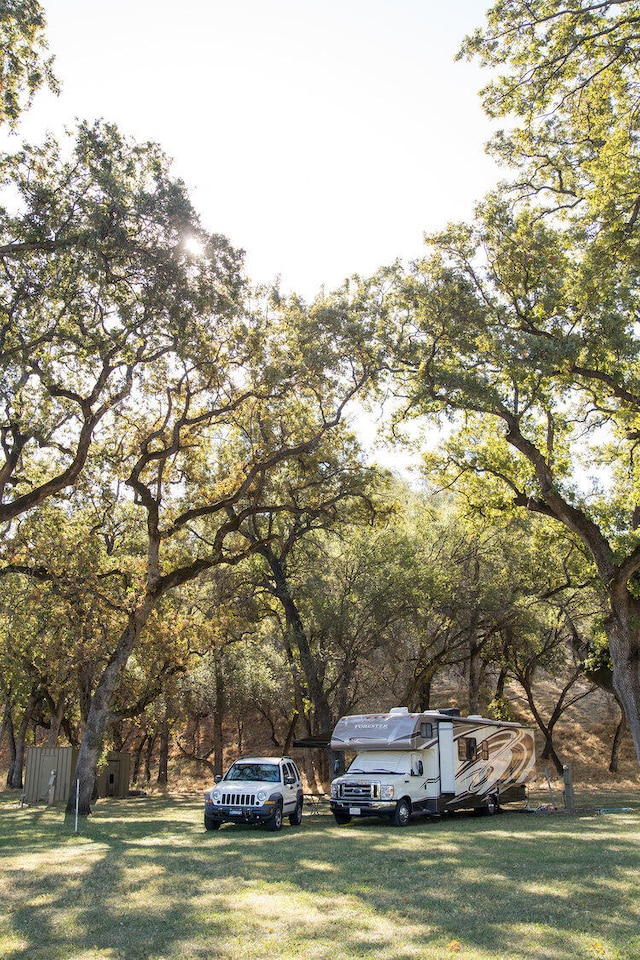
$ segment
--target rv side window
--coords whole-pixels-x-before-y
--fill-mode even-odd
[[[484,761],[489,759],[489,745],[487,739],[481,743],[481,757]]]
[[[458,759],[472,761],[477,758],[477,746],[475,738],[458,738]]]
[[[433,735],[433,730],[431,722],[422,722],[420,726],[420,734],[422,738],[427,739],[431,738]]]

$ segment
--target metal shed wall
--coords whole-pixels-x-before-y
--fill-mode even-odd
[[[70,791],[78,754],[77,748],[69,747],[48,748],[44,747],[29,747],[27,751],[24,784],[24,796],[27,803],[48,802],[48,786],[52,771],[56,771],[54,803],[66,803]],[[107,764],[98,777],[98,797],[109,797],[124,798],[128,796],[130,773],[130,754],[125,752],[112,752],[107,755]]]
[[[98,797],[109,797],[124,798],[128,797],[130,774],[130,754],[123,752],[112,752],[107,755],[107,764],[98,777]]]
[[[31,803],[44,802],[48,801],[48,784],[53,770],[56,770],[56,777],[54,799],[55,803],[66,803],[78,753],[77,748],[67,747],[46,748],[42,747],[29,747],[27,751],[25,770],[24,791],[26,802]]]

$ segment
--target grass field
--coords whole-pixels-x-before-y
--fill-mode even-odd
[[[181,958],[224,958],[228,960],[298,960],[309,958],[376,960],[453,960],[579,960],[583,958],[640,959],[640,801],[629,791],[591,799],[591,806],[575,815],[510,812],[493,818],[456,817],[438,822],[416,821],[403,830],[372,821],[337,827],[329,814],[305,815],[300,828],[284,827],[280,835],[233,825],[205,834],[199,799],[155,798],[100,802],[76,835],[59,809],[19,808],[15,795],[0,793],[0,957],[24,960],[177,960]],[[597,813],[594,805],[599,800],[609,808],[632,807],[632,812]]]

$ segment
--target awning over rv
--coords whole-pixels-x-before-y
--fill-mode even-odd
[[[332,735],[332,731],[328,731],[304,738],[294,739],[293,744],[294,747],[305,748],[325,748],[329,746]]]

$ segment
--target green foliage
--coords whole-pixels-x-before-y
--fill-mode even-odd
[[[46,57],[47,45],[45,35],[46,26],[43,8],[37,0],[0,0],[0,48],[2,58],[0,68],[0,123],[15,127],[23,110],[29,107],[34,95],[41,86],[46,85],[57,92],[57,83],[52,71],[53,58]]]
[[[513,722],[514,720],[513,712],[509,704],[504,697],[494,697],[487,705],[487,715],[497,720],[509,722]]]
[[[4,209],[0,221],[0,253],[4,267],[2,278],[0,397],[5,463],[0,477],[1,517],[9,520],[74,482],[85,465],[98,423],[109,425],[111,416],[133,392],[137,409],[143,382],[162,395],[166,373],[171,369],[173,381],[183,385],[194,356],[201,358],[205,325],[217,321],[221,342],[230,338],[242,283],[240,256],[220,237],[208,237],[201,228],[182,184],[171,177],[169,163],[156,145],[129,142],[110,124],[81,125],[74,140],[62,147],[50,137],[41,147],[27,147],[5,161],[4,178],[12,210]],[[202,241],[203,255],[195,258],[184,243],[193,236]]]
[[[638,42],[636,24],[640,9],[635,1],[593,3],[584,0],[566,5],[556,0],[501,0],[490,8],[484,29],[476,31],[464,44],[463,53],[498,71],[483,92],[485,109],[493,117],[509,117],[516,122],[494,138],[493,150],[506,164],[519,170],[518,193],[550,197],[550,206],[588,216],[592,222],[613,230],[623,250],[637,249],[637,202],[638,122],[637,107],[640,91],[637,69]]]
[[[250,290],[242,271],[242,256],[223,237],[207,234],[161,148],[127,139],[110,123],[83,124],[61,144],[50,138],[3,158],[0,221],[0,520],[3,526],[2,645],[5,691],[22,703],[35,682],[49,708],[68,697],[67,719],[86,720],[91,695],[102,711],[94,752],[109,710],[120,724],[143,714],[149,727],[184,720],[184,708],[222,718],[231,701],[238,715],[256,705],[275,726],[289,725],[296,710],[326,727],[337,713],[392,696],[420,705],[441,668],[467,670],[470,702],[493,671],[526,678],[534,670],[565,670],[571,659],[566,622],[590,639],[601,607],[591,591],[597,569],[603,594],[620,574],[625,595],[635,595],[639,559],[636,463],[640,378],[636,318],[640,306],[635,236],[637,177],[634,3],[561,6],[553,0],[499,0],[465,51],[505,71],[486,90],[491,113],[516,115],[517,123],[493,145],[499,156],[520,168],[519,207],[488,196],[471,225],[452,224],[431,238],[426,256],[405,268],[398,263],[307,304],[276,289]],[[371,469],[344,418],[354,397],[384,396],[394,376],[406,411],[448,424],[447,441],[424,460],[433,486],[457,486],[463,500],[427,504]],[[40,5],[0,2],[0,29],[6,32],[4,120],[12,125],[46,74]],[[573,215],[550,219],[534,198],[544,187]],[[508,513],[515,504],[544,518],[537,532]],[[585,464],[606,476],[597,485],[584,483]],[[564,536],[551,534],[549,518],[564,524]]]

